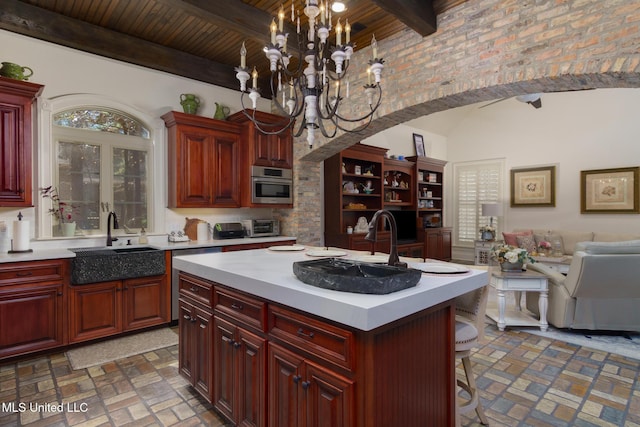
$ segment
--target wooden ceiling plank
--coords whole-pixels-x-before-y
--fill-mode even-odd
[[[60,45],[157,70],[228,88],[237,89],[238,84],[233,67],[211,61],[123,34],[60,15],[41,8],[29,5],[17,0],[3,0],[3,7],[0,11],[0,28]]]
[[[437,26],[436,15],[433,8],[433,4],[432,0],[371,0],[371,2],[395,17],[409,27],[424,37],[436,32]]]

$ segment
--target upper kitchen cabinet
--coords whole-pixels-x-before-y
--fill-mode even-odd
[[[168,129],[168,207],[173,208],[240,207],[240,127],[234,123],[172,111],[162,116]]]
[[[241,111],[229,117],[228,120],[233,122],[242,124],[243,140],[246,141],[247,166],[260,166],[291,169],[293,164],[293,146],[292,129],[290,128],[281,133],[275,134],[265,133],[261,132],[247,116]],[[284,117],[259,111],[255,111],[255,117],[261,124],[261,128],[267,132],[274,132],[282,128],[289,120]]]
[[[0,206],[15,207],[27,207],[32,206],[32,157],[33,135],[33,103],[43,90],[44,86],[23,81],[0,77]]]

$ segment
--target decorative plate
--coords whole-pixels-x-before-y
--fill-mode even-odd
[[[275,246],[271,246],[267,248],[268,250],[275,251],[301,251],[305,249],[305,246],[301,245],[277,245]]]
[[[318,249],[316,250],[310,250],[306,252],[306,256],[307,255],[315,257],[338,257],[347,255],[347,252],[339,250],[329,249]]]
[[[422,271],[427,273],[440,274],[450,274],[465,273],[470,271],[470,269],[466,267],[459,265],[451,265],[440,263],[427,263],[429,264],[419,266],[418,269]]]

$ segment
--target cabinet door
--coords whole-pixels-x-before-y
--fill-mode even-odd
[[[284,168],[292,169],[293,161],[293,141],[290,130],[288,130],[280,134],[275,134],[269,135],[256,130],[255,133],[256,135],[254,143],[254,154],[253,165],[260,166]]]
[[[32,115],[32,107],[33,101],[43,90],[44,86],[28,82],[0,77],[0,206],[27,207],[32,206],[32,146],[33,142]]]
[[[115,334],[122,331],[122,314],[121,281],[111,281],[102,283],[70,287],[70,307],[69,316],[70,331],[69,342],[74,343]]]
[[[240,206],[240,190],[239,179],[240,177],[238,164],[239,158],[239,138],[236,134],[215,132],[212,141],[213,158],[214,162],[211,168],[211,175],[213,180],[212,187],[212,198],[211,203],[218,207],[236,207]]]
[[[155,276],[124,280],[123,285],[124,330],[131,330],[160,324],[168,322],[167,315],[167,304],[166,291],[167,281],[166,276]]]
[[[234,386],[236,379],[235,347],[241,345],[235,341],[235,326],[215,315],[214,320],[214,356],[213,361],[215,382],[213,394],[214,401],[214,405],[228,418],[235,421],[234,413],[237,405],[234,395]]]
[[[195,320],[192,324],[196,343],[194,361],[195,365],[194,386],[210,403],[212,400],[213,371],[213,330],[212,315],[209,313],[196,307],[195,312]]]
[[[452,257],[452,233],[451,229],[447,228],[442,228],[442,247],[441,254],[442,258],[441,259],[446,261],[450,261]]]
[[[20,287],[0,287],[0,325],[4,325],[0,329],[0,358],[7,356],[51,348],[64,344],[63,333],[64,324],[63,319],[63,284],[58,284],[22,288]]]
[[[353,382],[346,378],[310,362],[306,362],[305,371],[302,386],[306,401],[306,427],[344,427],[356,425],[353,413],[354,404],[353,397]]]
[[[299,419],[299,396],[298,389],[302,387],[301,382],[301,371],[303,363],[303,358],[273,343],[269,343],[268,350],[268,375],[269,381],[268,388],[269,403],[268,401],[269,427],[276,427],[284,426],[291,427],[302,426],[305,419]]]
[[[211,174],[213,167],[211,139],[211,133],[205,129],[192,126],[178,126],[179,159],[168,161],[177,161],[179,165],[177,169],[177,182],[168,184],[177,186],[177,207],[207,207],[211,205],[212,183]]]
[[[193,385],[194,379],[196,359],[196,340],[194,324],[196,321],[195,307],[191,304],[180,298],[179,303],[179,373]]]
[[[238,385],[238,397],[237,424],[244,427],[255,426],[266,426],[265,414],[266,400],[266,374],[265,370],[266,364],[266,339],[249,332],[242,328],[237,329],[237,341],[241,344],[237,351]]]

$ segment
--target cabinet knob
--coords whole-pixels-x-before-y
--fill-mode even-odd
[[[193,287],[192,288],[191,286],[190,291],[196,293],[198,292],[197,288]]]
[[[236,341],[233,341],[233,345],[235,349],[236,347],[236,349],[241,347],[241,343]]]
[[[183,318],[187,320],[191,320],[191,319],[190,315],[185,314],[184,316],[183,314]]]
[[[303,381],[301,384],[303,389],[305,389],[305,390],[309,388],[311,384],[310,381]]]
[[[200,323],[200,328],[205,329],[206,329],[207,325],[204,323]]]
[[[294,375],[293,377],[293,381],[296,385],[300,381],[301,377],[300,375]]]

